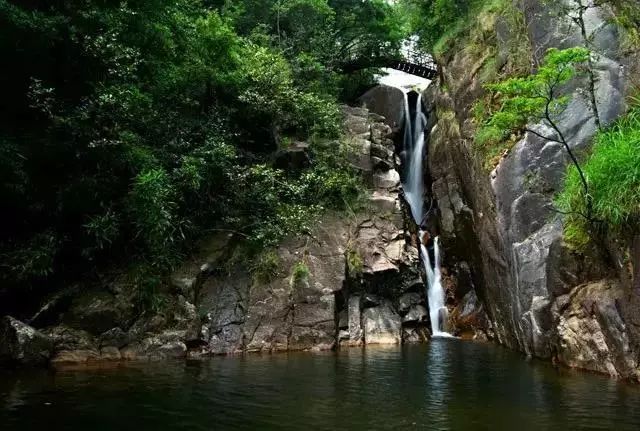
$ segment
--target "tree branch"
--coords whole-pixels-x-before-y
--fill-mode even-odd
[[[566,140],[561,130],[553,120],[551,117],[550,108],[550,100],[545,107],[545,118],[556,132],[560,139],[578,172],[584,190],[587,207],[587,218],[591,221],[592,213],[592,199],[589,193],[589,189],[587,181],[578,161]],[[553,89],[559,81],[560,71],[556,76],[556,81],[550,88],[549,97],[552,101],[554,96]]]
[[[551,142],[563,143],[562,142],[554,138],[548,137],[541,134],[537,132],[530,128],[525,128],[525,131],[534,134],[534,135]]]

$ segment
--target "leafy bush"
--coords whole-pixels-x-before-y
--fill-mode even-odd
[[[475,141],[480,150],[484,152],[487,166],[495,165],[496,157],[511,147],[525,130],[546,140],[562,143],[570,156],[573,155],[562,131],[557,126],[557,117],[565,110],[570,97],[560,94],[560,87],[575,77],[581,70],[582,65],[589,61],[590,51],[579,46],[562,50],[553,48],[548,50],[539,68],[535,73],[520,77],[513,77],[497,83],[486,85],[491,98],[491,104],[486,101],[477,103],[474,108],[477,119],[485,120],[478,126]],[[545,135],[529,125],[543,123],[554,132]]]
[[[359,178],[344,160],[316,146],[310,168],[300,173],[278,171],[268,166],[269,153],[282,135],[292,140],[339,136],[341,122],[336,100],[349,81],[339,71],[348,47],[367,55],[380,45],[395,51],[404,36],[394,7],[381,0],[354,2],[243,0],[218,1],[190,0],[23,2],[0,0],[0,47],[9,66],[0,76],[3,92],[0,105],[0,195],[6,207],[0,227],[1,291],[18,291],[17,286],[50,286],[41,280],[62,280],[109,264],[142,263],[160,275],[207,229],[228,229],[248,238],[256,249],[277,243],[282,237],[308,231],[314,218],[325,208],[342,207],[359,193]],[[363,81],[373,76],[373,70],[359,73]]]
[[[35,234],[27,243],[19,245],[14,252],[6,255],[4,257],[8,263],[9,270],[16,274],[19,280],[27,281],[33,279],[41,280],[52,274],[55,269],[55,262],[61,246],[59,238],[55,234],[50,231]]]
[[[156,257],[164,256],[173,250],[173,244],[177,239],[179,233],[179,227],[175,217],[176,205],[174,191],[167,175],[163,169],[159,168],[145,171],[136,176],[131,193],[131,209],[133,213],[133,218],[137,231],[136,233],[146,245],[149,252]]]
[[[281,262],[276,250],[268,249],[260,253],[254,260],[251,266],[251,271],[255,281],[262,284],[266,284],[272,281],[278,276],[281,269]]]
[[[164,291],[162,292],[163,281],[161,276],[158,272],[157,268],[144,264],[140,264],[134,268],[133,275],[133,281],[136,287],[137,298],[135,298],[136,304],[140,309],[140,311],[149,311],[155,313],[161,312],[168,302]]]
[[[310,275],[310,271],[308,265],[303,261],[299,261],[294,264],[292,271],[292,283],[298,283],[304,281],[308,279]]]
[[[357,277],[361,275],[363,271],[364,265],[363,259],[358,251],[354,249],[348,248],[346,255],[346,259],[347,263],[348,273],[350,277]]]
[[[597,134],[590,156],[581,166],[589,184],[589,192],[592,198],[593,216],[596,221],[605,223],[609,228],[616,230],[634,229],[640,222],[640,105],[636,103],[627,114],[611,126]],[[563,189],[556,199],[556,204],[568,214],[565,220],[565,237],[570,244],[579,249],[583,248],[590,240],[590,226],[585,217],[586,211],[584,190],[577,170],[572,165],[568,170]]]
[[[83,250],[83,255],[90,258],[92,257],[93,253],[108,249],[117,239],[120,233],[119,223],[117,215],[109,208],[105,213],[90,217],[90,221],[84,225],[85,229],[92,239],[91,242],[92,246]]]

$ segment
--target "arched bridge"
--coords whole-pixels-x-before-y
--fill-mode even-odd
[[[431,80],[437,76],[437,66],[431,55],[418,51],[403,50],[401,54],[397,55],[381,54],[375,54],[364,56],[353,55],[342,64],[342,70],[346,73],[373,67],[381,67],[390,68]]]

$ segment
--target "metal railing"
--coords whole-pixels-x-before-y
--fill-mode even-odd
[[[347,59],[342,65],[342,69],[347,72],[373,67],[383,67],[392,68],[400,71],[429,79],[434,79],[437,75],[437,65],[431,55],[418,50],[403,49],[401,52],[383,52],[383,49],[376,49],[366,54],[354,51],[350,52],[346,55]]]

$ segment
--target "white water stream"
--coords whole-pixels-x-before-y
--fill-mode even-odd
[[[417,98],[413,123],[410,114],[408,93],[405,91],[404,106],[405,129],[403,148],[405,155],[404,163],[406,168],[403,186],[405,197],[411,209],[413,218],[418,226],[422,225],[424,214],[423,204],[424,200],[424,183],[423,170],[425,137],[424,135],[427,119],[423,112],[421,94]],[[429,308],[430,320],[433,336],[449,336],[444,330],[444,324],[447,318],[447,309],[445,305],[445,293],[441,282],[439,237],[434,238],[433,247],[434,261],[432,266],[427,244],[422,244],[423,234],[421,230],[419,237],[421,254],[427,277],[427,297]]]

